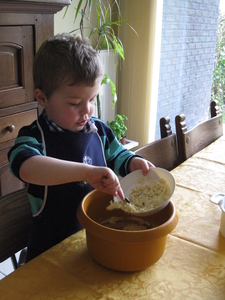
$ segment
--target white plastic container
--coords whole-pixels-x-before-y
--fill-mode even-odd
[[[225,198],[224,196],[223,201],[220,205],[222,211],[221,213],[221,217],[220,230],[221,234],[225,237]]]
[[[214,195],[210,198],[210,200],[211,202],[220,206],[221,210],[221,218],[220,227],[220,231],[224,238],[225,236],[225,194],[219,193]]]

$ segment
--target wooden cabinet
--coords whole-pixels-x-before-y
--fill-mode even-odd
[[[8,163],[7,154],[14,142],[19,130],[22,126],[27,125],[37,118],[37,103],[34,98],[34,89],[32,75],[32,70],[33,58],[43,41],[54,34],[54,14],[65,6],[70,4],[70,0],[32,0],[0,1],[0,197],[23,187],[23,183],[11,175]]]

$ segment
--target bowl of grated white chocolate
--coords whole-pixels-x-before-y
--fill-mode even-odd
[[[134,171],[121,179],[120,183],[126,197],[129,199],[130,203],[121,200],[118,196],[113,199],[110,204],[107,208],[109,210],[117,209],[121,209],[125,212],[137,216],[145,216],[149,215],[154,214],[161,210],[169,203],[170,199],[174,192],[175,188],[175,180],[172,174],[168,171],[164,169],[155,167],[156,168],[151,168],[146,176],[143,175],[141,170]]]

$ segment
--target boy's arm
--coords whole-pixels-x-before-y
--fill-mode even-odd
[[[139,155],[135,155],[133,152],[129,151],[120,143],[119,142],[110,128],[102,121],[98,119],[94,118],[93,119],[98,129],[98,133],[102,141],[105,156],[107,164],[110,169],[114,170],[115,173],[123,177],[127,175],[130,172],[129,167],[129,163],[131,159],[131,158],[136,157],[134,156],[140,157]]]
[[[143,170],[142,171],[143,175],[147,175],[150,167],[155,167],[152,163],[144,159],[139,155],[137,155],[123,147],[121,143],[119,143],[112,131],[107,125],[103,122],[99,120],[95,119],[96,124],[98,128],[98,132],[101,138],[104,147],[105,155],[108,166],[123,177],[129,173],[139,169]]]
[[[20,168],[19,173],[21,179],[26,182],[35,184],[40,185],[55,185],[78,181],[85,181],[97,189],[113,195],[119,195],[123,200],[124,198],[123,192],[118,179],[114,172],[108,168],[104,167],[98,167],[90,165],[57,159],[45,156],[37,155],[29,158],[23,162]]]

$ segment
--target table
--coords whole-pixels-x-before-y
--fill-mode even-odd
[[[176,180],[176,188],[172,200],[175,204],[179,217],[178,225],[172,233],[168,235],[165,252],[162,257],[157,263],[143,271],[130,273],[112,271],[96,263],[88,254],[85,241],[85,231],[83,230],[71,236],[9,275],[0,282],[0,299],[60,299],[93,300],[97,299],[106,300],[121,300],[127,299],[131,300],[164,299],[205,299],[225,299],[225,239],[219,231],[221,211],[219,207],[208,200],[216,192],[225,192],[225,137],[223,136],[176,168],[172,172]]]

